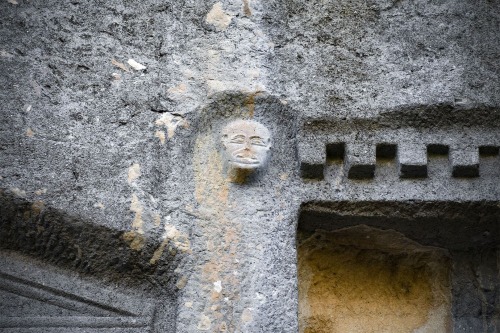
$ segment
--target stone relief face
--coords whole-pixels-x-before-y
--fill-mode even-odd
[[[254,170],[259,168],[265,165],[268,157],[268,152],[271,147],[271,136],[269,130],[263,125],[255,121],[249,120],[237,120],[226,125],[222,131],[222,142],[224,149],[225,160],[231,168]]]

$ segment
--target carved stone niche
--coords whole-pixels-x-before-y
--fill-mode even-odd
[[[281,290],[286,290],[280,300],[285,306],[277,311],[269,311],[269,303],[255,297],[255,291],[260,291],[263,298],[271,298],[276,289],[275,281],[287,281],[292,273],[294,256],[287,256],[294,251],[292,243],[281,237],[289,237],[292,233],[276,233],[268,230],[280,230],[284,223],[291,224],[291,216],[295,216],[296,210],[288,194],[287,188],[300,180],[296,146],[296,118],[290,107],[278,98],[268,94],[225,91],[211,97],[207,104],[190,116],[190,134],[188,144],[182,145],[186,156],[192,155],[192,165],[193,201],[190,205],[193,217],[191,233],[201,237],[193,237],[192,248],[198,251],[193,257],[198,268],[192,270],[190,281],[181,291],[179,303],[191,302],[192,307],[180,306],[178,314],[179,321],[176,328],[179,332],[218,331],[260,332],[264,326],[272,333],[292,326],[295,319],[290,317],[292,323],[283,325],[283,317],[295,314],[294,292],[280,286]],[[249,266],[248,257],[258,257],[262,269]],[[224,290],[215,297],[214,290],[205,286],[215,284],[216,289],[221,285]],[[211,312],[202,314],[196,309],[216,309],[217,313]],[[252,244],[257,241],[262,245],[256,252]],[[233,272],[242,272],[245,276],[236,276]],[[280,268],[274,271],[277,264]]]
[[[366,333],[385,332],[391,333],[430,332],[497,332],[498,325],[499,293],[498,255],[500,208],[497,201],[463,202],[429,201],[411,201],[406,202],[388,201],[314,201],[301,205],[297,234],[299,297],[299,332],[362,332]]]
[[[197,132],[197,137],[193,143],[195,178],[212,179],[220,176],[232,183],[247,184],[257,180],[261,181],[274,174],[285,171],[285,169],[296,170],[293,166],[297,164],[296,157],[296,119],[292,112],[276,97],[263,93],[248,94],[239,92],[225,92],[213,96],[211,102],[202,108],[193,121],[193,129]]]

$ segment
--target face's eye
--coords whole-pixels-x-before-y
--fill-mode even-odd
[[[245,140],[245,136],[243,135],[236,135],[231,138],[230,143],[241,144],[243,144]]]
[[[250,138],[252,145],[262,146],[266,146],[265,140],[260,137],[256,136]]]

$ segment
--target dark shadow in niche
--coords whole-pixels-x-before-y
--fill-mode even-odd
[[[369,314],[383,316],[385,311],[395,304],[394,298],[387,303],[389,307],[382,311],[374,298],[371,308],[361,301],[371,300],[369,293],[373,292],[379,300],[392,293],[397,296],[397,285],[401,286],[403,295],[411,296],[413,291],[420,290],[415,296],[423,295],[427,284],[434,291],[443,290],[443,295],[450,294],[451,303],[448,312],[452,324],[444,331],[455,332],[486,332],[498,329],[500,306],[500,281],[498,264],[500,237],[500,206],[498,202],[435,202],[414,201],[410,202],[310,202],[302,205],[299,219],[297,240],[299,264],[299,288],[301,313],[314,313],[318,315],[301,322],[303,333],[307,323],[312,326],[325,324],[321,314],[313,311],[310,304],[315,305],[314,294],[319,292],[313,288],[310,293],[313,298],[303,303],[308,285],[320,286],[322,281],[330,281],[319,300],[326,302],[328,292],[338,295],[333,301],[345,303],[347,299],[351,310],[350,315],[358,313],[360,319]],[[418,318],[408,310],[406,324],[418,324]],[[342,321],[333,321],[329,325],[336,325],[344,332],[349,332],[351,328],[343,326]],[[368,324],[365,330],[351,330],[357,332],[378,332]],[[414,309],[418,309],[418,297],[411,298]],[[394,281],[389,289],[383,286],[384,281]],[[429,314],[435,314],[442,310],[433,306]],[[371,281],[375,286],[359,284],[358,281]],[[439,323],[439,318],[429,318],[427,323]],[[446,266],[450,272],[451,282],[446,281]],[[319,303],[320,308],[327,309],[329,305]],[[346,290],[341,289],[347,277]],[[359,290],[363,290],[368,294],[360,296]],[[443,313],[442,323],[448,320]],[[394,309],[405,309],[400,305]],[[421,299],[421,305],[425,303],[425,299]]]
[[[39,299],[42,305],[49,299],[60,299],[55,306],[73,309],[101,308],[103,314],[93,321],[80,322],[57,317],[36,317],[33,322],[34,327],[86,327],[90,329],[120,327],[124,329],[138,327],[143,331],[147,325],[154,332],[174,332],[177,294],[175,270],[181,255],[173,255],[174,251],[167,251],[153,264],[150,260],[163,241],[160,235],[143,239],[144,245],[140,251],[133,250],[123,231],[107,228],[77,216],[72,216],[62,211],[7,194],[0,191],[0,249],[6,253],[22,254],[15,261],[26,262],[23,267],[30,267],[30,261],[46,263],[49,272],[51,265],[64,270],[81,274],[82,278],[91,278],[103,285],[119,286],[125,291],[129,289],[155,300],[154,310],[150,317],[135,319],[133,313],[114,311],[110,314],[132,316],[115,319],[109,317],[109,309],[100,303],[100,295],[95,295],[95,301],[86,300],[78,296],[80,285],[74,285],[74,289],[70,292],[44,287],[43,277],[39,282],[24,281],[23,272],[14,270],[12,274],[1,274],[0,289],[21,291],[21,296]],[[25,322],[18,322],[11,318],[6,321],[0,318],[0,327],[27,327]],[[64,274],[60,274],[62,286],[68,283]],[[23,289],[30,295],[24,296]]]

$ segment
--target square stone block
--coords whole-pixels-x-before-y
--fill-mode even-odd
[[[353,179],[364,179],[373,178],[374,176],[376,161],[376,152],[375,145],[370,143],[357,143],[353,144],[348,144],[346,148],[344,164],[348,174],[348,178]]]
[[[478,147],[473,149],[451,149],[449,158],[451,165],[453,177],[479,177],[479,151]]]
[[[427,177],[428,170],[427,169],[427,149],[425,144],[419,144],[405,143],[398,146],[398,161],[400,176],[402,178],[420,178]]]
[[[324,142],[316,142],[312,144],[308,143],[309,144],[303,143],[299,144],[299,156],[301,164],[301,174],[303,178],[314,179],[324,179],[324,167],[326,163],[326,148]]]

